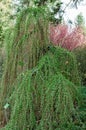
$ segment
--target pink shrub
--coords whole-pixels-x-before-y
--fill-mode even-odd
[[[56,26],[51,25],[53,26],[50,27],[50,38],[51,42],[55,45],[58,45],[67,49],[71,51],[76,48],[80,46],[81,46],[86,43],[86,35],[85,37],[84,32],[82,28],[78,27],[77,27],[73,29],[69,29],[67,25],[64,25],[60,24]]]

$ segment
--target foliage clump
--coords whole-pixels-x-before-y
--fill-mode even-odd
[[[5,41],[7,43],[5,44],[6,50],[6,64],[3,81],[4,81],[4,85],[12,84],[13,82],[17,77],[19,73],[23,72],[27,69],[30,69],[36,66],[37,62],[42,55],[46,52],[46,49],[49,43],[48,34],[48,22],[49,24],[48,17],[46,20],[46,14],[44,14],[45,9],[38,9],[34,8],[36,9],[31,9],[23,10],[19,16],[18,17],[17,22],[14,29],[8,30]]]
[[[75,121],[79,122],[78,114],[77,111],[78,107],[79,89],[80,82],[75,58],[74,55],[66,50],[59,47],[55,47],[50,44],[48,37],[49,22],[43,9],[39,9],[28,9],[23,11],[18,18],[15,29],[7,35],[6,40],[7,38],[6,49],[6,55],[7,53],[5,71],[3,75],[1,90],[2,94],[0,92],[0,101],[2,101],[0,105],[0,110],[3,111],[3,107],[9,104],[9,117],[3,117],[8,119],[7,124],[3,129],[8,130],[45,130],[52,130],[57,129],[62,127],[67,128],[71,127],[71,124],[75,124]],[[3,100],[1,97],[3,94]]]
[[[81,48],[77,48],[79,49],[74,50],[74,53],[76,57],[78,65],[79,72],[80,78],[81,76],[82,85],[86,85],[86,45]]]
[[[57,46],[60,46],[69,50],[70,51],[72,51],[77,48],[80,47],[84,46],[86,43],[86,36],[84,31],[82,27],[76,27],[73,29],[69,28],[68,26],[63,24],[59,24],[59,25],[54,26],[56,25],[51,25],[50,30],[50,39],[53,44]]]
[[[78,119],[77,115],[78,115],[76,110],[77,106],[76,103],[74,106],[74,102],[78,103],[78,99],[79,93],[78,88],[73,82],[66,78],[66,75],[61,73],[61,71],[58,67],[58,62],[56,62],[56,56],[51,52],[53,51],[50,51],[40,59],[37,66],[30,70],[25,73],[22,73],[21,75],[16,82],[17,83],[13,86],[16,86],[14,90],[11,94],[11,95],[8,99],[8,101],[11,106],[11,116],[9,121],[6,127],[6,130],[13,130],[11,129],[18,130],[23,130],[28,129],[33,130],[31,129],[38,130],[42,129],[40,130],[54,129],[67,125],[68,128],[68,124],[73,123],[75,119],[73,118],[77,118]],[[58,49],[55,48],[51,50],[53,50],[56,49],[57,53],[59,55],[58,50],[61,54],[62,50],[63,49],[58,48]]]

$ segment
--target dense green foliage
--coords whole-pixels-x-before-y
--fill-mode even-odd
[[[1,85],[0,90],[1,88],[0,95],[0,105],[1,113],[3,108],[3,103],[5,104],[6,96],[10,90],[11,93],[11,89],[10,85],[12,86],[13,83],[17,77],[20,73],[32,68],[35,66],[36,66],[37,62],[41,56],[43,56],[45,53],[49,43],[48,36],[49,31],[48,30],[48,17],[46,20],[46,16],[45,9],[44,9],[38,8],[40,9],[29,9],[22,11],[18,18],[17,23],[15,27],[16,28],[12,28],[6,32],[5,44],[6,54],[6,61],[5,63],[3,76]]]
[[[82,130],[85,130],[86,128],[86,86],[82,86],[81,90],[82,98],[82,102],[79,109],[79,113],[82,124],[83,125]]]
[[[23,72],[24,70],[29,69],[35,66],[40,57],[45,53],[47,48],[49,44],[48,35],[49,32],[48,27],[48,19],[46,19],[46,15],[48,14],[44,14],[45,10],[43,9],[28,9],[26,10],[25,10],[19,15],[15,29],[8,30],[8,32],[6,38],[6,45],[5,43],[6,49],[6,66],[4,75],[6,75],[3,77],[7,79],[6,84],[7,86],[7,82],[10,83],[12,83],[19,73]],[[10,31],[13,30],[12,32]]]
[[[74,102],[78,103],[79,89],[73,82],[69,80],[73,79],[69,76],[65,75],[66,71],[67,73],[72,66],[73,71],[75,70],[76,72],[75,62],[73,59],[73,64],[67,66],[67,68],[65,64],[63,68],[64,69],[60,68],[61,60],[59,57],[62,55],[64,60],[65,55],[67,55],[67,57],[71,57],[71,61],[72,60],[72,56],[67,52],[66,54],[66,51],[60,48],[51,48],[53,49],[47,52],[39,61],[37,66],[30,70],[26,72],[21,74],[18,79],[14,85],[15,86],[13,90],[7,95],[11,95],[12,96],[8,97],[7,102],[9,102],[11,109],[11,116],[9,121],[6,127],[6,130],[13,130],[11,129],[18,130],[23,130],[28,129],[32,130],[32,129],[36,130],[41,130],[54,129],[63,127],[71,127],[70,125],[74,124],[74,121],[77,119],[79,123],[78,115],[77,110],[76,112],[77,107],[76,103],[74,106]],[[57,58],[56,55],[56,51],[57,53]],[[55,54],[52,52],[53,50]],[[59,62],[58,64],[58,60],[60,60]],[[72,75],[73,77],[74,79],[74,75]],[[62,73],[61,72],[62,69]]]
[[[57,47],[52,46],[48,38],[49,28],[49,21],[48,16],[45,12],[46,10],[42,8],[37,8],[33,9],[29,9],[22,11],[18,18],[16,26],[11,30],[7,32],[6,37],[5,47],[6,51],[6,61],[5,68],[0,89],[0,117],[0,121],[4,119],[6,124],[6,126],[1,130],[57,130],[55,129],[62,130],[66,129],[69,130],[78,130],[80,125],[81,121],[79,117],[78,111],[80,96],[80,80],[78,74],[77,66],[75,57],[72,53],[64,49]],[[2,119],[1,117],[2,113]]]
[[[78,64],[79,74],[81,76],[82,84],[85,85],[86,85],[86,45],[85,47],[76,49],[74,52],[75,53]]]

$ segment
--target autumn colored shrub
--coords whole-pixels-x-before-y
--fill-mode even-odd
[[[50,39],[52,43],[56,46],[57,46],[57,45],[67,49],[71,51],[80,46],[83,46],[86,42],[86,37],[82,28],[78,27],[76,27],[73,29],[69,28],[68,26],[63,24],[60,24],[56,26],[52,25],[50,27]]]

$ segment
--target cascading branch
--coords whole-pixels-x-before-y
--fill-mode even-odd
[[[49,41],[48,36],[49,31],[48,30],[49,22],[43,9],[28,9],[23,11],[18,18],[16,26],[12,34],[9,33],[10,39],[7,38],[9,42],[8,41],[6,45],[7,53],[7,58],[5,70],[2,81],[2,85],[3,87],[2,91],[4,95],[0,108],[3,111],[4,104],[8,103],[10,108],[9,115],[10,117],[6,125],[2,130],[46,130],[65,129],[65,127],[70,130],[72,125],[75,125],[75,121],[79,122],[77,109],[78,109],[79,88],[80,82],[77,68],[76,61],[72,53],[64,49],[50,45]]]
[[[4,129],[9,130],[29,130],[43,130],[54,129],[59,128],[63,126],[64,129],[65,126],[69,127],[69,124],[75,123],[74,122],[75,117],[76,119],[78,118],[77,111],[76,112],[77,105],[74,105],[74,101],[78,102],[79,91],[77,86],[71,81],[67,78],[66,79],[66,75],[61,73],[62,68],[58,68],[58,62],[56,62],[56,57],[54,53],[53,52],[57,51],[57,54],[66,54],[66,50],[64,50],[60,48],[51,48],[53,49],[47,52],[40,60],[37,66],[32,69],[27,71],[26,73],[22,73],[17,82],[15,85],[15,88],[11,95],[8,99],[8,101],[11,106],[11,116],[9,121],[7,125]],[[72,69],[77,72],[75,66],[75,64],[73,64]],[[67,51],[67,56],[71,57],[71,61],[72,60],[72,56]],[[76,61],[73,58],[73,63]],[[63,67],[66,68],[66,65]],[[70,64],[68,67],[70,68]],[[65,57],[65,55],[62,56]]]
[[[40,57],[44,55],[46,51],[48,44],[49,46],[48,32],[49,34],[48,26],[49,22],[46,12],[45,14],[45,9],[41,8],[28,8],[30,9],[23,10],[19,16],[18,17],[17,22],[14,29],[9,29],[6,35],[5,43],[6,51],[6,61],[5,70],[3,75],[3,81],[2,85],[5,86],[3,91],[3,95],[4,95],[8,92],[10,88],[8,86],[13,84],[13,83],[19,74],[19,73],[23,72],[28,69],[35,67]]]

